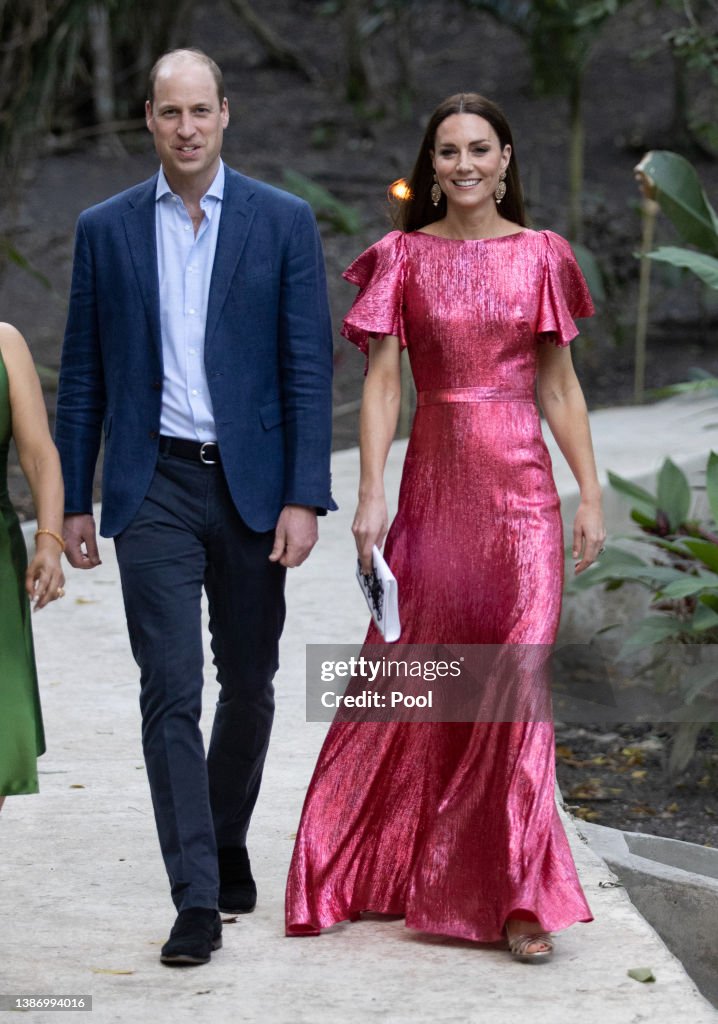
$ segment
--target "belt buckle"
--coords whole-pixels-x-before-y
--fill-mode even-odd
[[[214,465],[218,463],[218,459],[206,458],[205,455],[205,450],[208,446],[217,447],[216,442],[205,442],[200,446],[199,454],[200,462],[206,465]]]

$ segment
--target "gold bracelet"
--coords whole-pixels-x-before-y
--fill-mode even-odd
[[[65,551],[65,542],[61,536],[53,531],[46,528],[39,528],[35,534],[35,539],[41,535],[50,535],[60,546],[64,554]]]

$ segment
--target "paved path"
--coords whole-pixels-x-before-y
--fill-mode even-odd
[[[283,937],[283,887],[303,795],[326,726],[304,721],[304,645],[308,642],[360,642],[367,622],[362,600],[353,580],[354,559],[349,528],[356,489],[357,454],[347,450],[334,459],[334,490],[342,509],[322,522],[320,546],[305,567],[290,574],[288,623],[282,645],[276,726],[249,843],[260,892],[258,911],[224,927],[224,946],[205,967],[180,971],[160,966],[157,955],[174,918],[157,844],[140,747],[136,671],[129,652],[112,544],[102,544],[103,565],[92,573],[68,572],[67,599],[36,616],[36,636],[49,750],[41,762],[41,795],[9,799],[0,818],[0,991],[6,994],[93,995],[92,1022],[134,1024],[241,1024],[330,1024],[447,1022],[585,1024],[673,1024],[718,1022],[718,1013],[701,998],[679,964],[618,888],[606,887],[611,873],[581,840],[571,822],[567,826],[595,923],[573,927],[559,936],[555,961],[542,967],[514,964],[503,950],[409,932],[399,920],[372,919],[338,927],[318,938]],[[705,433],[702,423],[718,421],[710,401],[671,403],[659,410],[617,410],[595,414],[594,427],[600,463],[623,473],[654,469],[666,452],[701,463],[715,433]],[[404,446],[397,443],[390,456],[389,477],[395,493]],[[628,968],[650,966],[658,981],[643,985],[626,976]],[[30,1013],[33,1022],[58,1021],[54,1013]],[[556,458],[558,485],[567,495],[566,474]],[[214,684],[207,670],[207,710],[210,717]]]

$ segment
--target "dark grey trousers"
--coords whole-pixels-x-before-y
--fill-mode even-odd
[[[216,908],[218,891],[217,846],[244,845],[251,815],[257,798],[274,712],[273,678],[278,666],[278,644],[284,622],[284,568],[267,560],[273,544],[273,531],[258,534],[246,526],[234,507],[220,465],[213,466],[161,454],[151,487],[132,524],[115,539],[132,652],[141,670],[142,741],[160,843],[177,911],[195,906]],[[209,749],[206,755],[199,726],[203,680],[201,601],[203,587],[208,597],[211,641],[219,689]]]

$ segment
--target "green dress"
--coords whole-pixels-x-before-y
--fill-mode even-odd
[[[0,796],[38,792],[36,757],[45,751],[44,736],[33,648],[29,602],[24,588],[27,554],[18,518],[10,502],[7,486],[7,461],[12,428],[7,370],[0,354]]]

